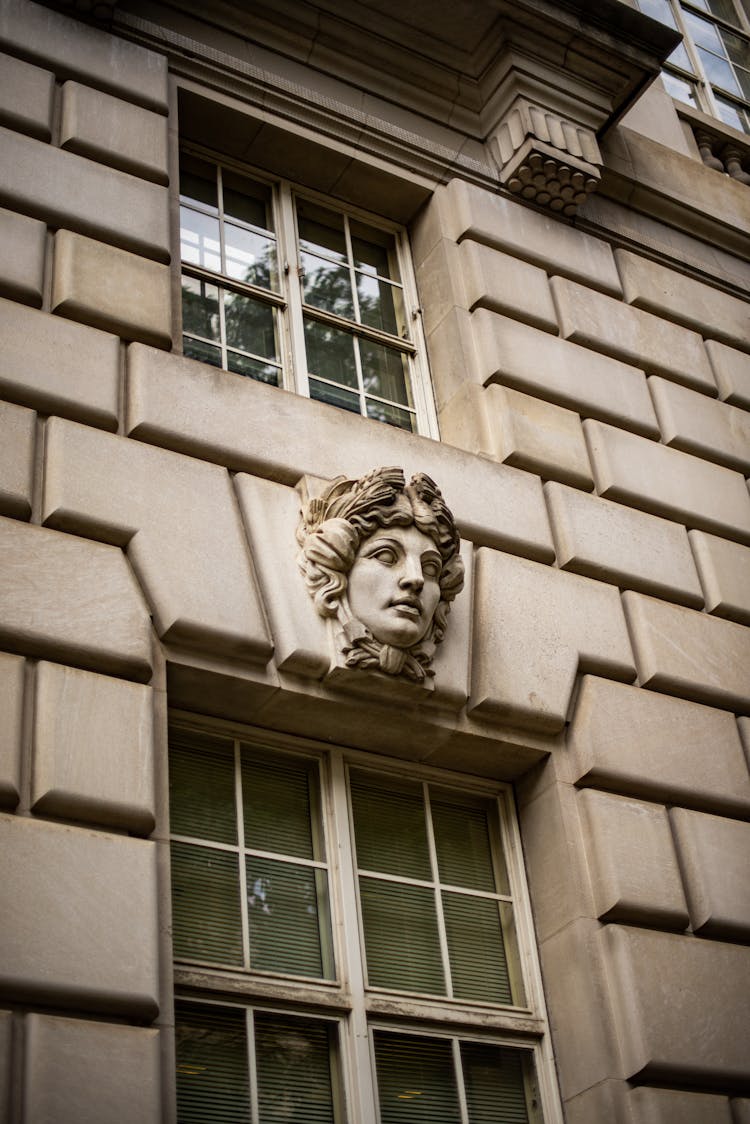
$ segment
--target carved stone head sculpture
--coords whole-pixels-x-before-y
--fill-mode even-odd
[[[336,479],[321,496],[308,502],[296,534],[300,546],[299,565],[319,615],[339,622],[338,640],[346,666],[377,670],[421,683],[434,674],[431,664],[435,646],[443,640],[451,602],[463,588],[464,572],[454,520],[434,482],[424,474],[416,474],[407,485],[401,468],[375,469],[357,480]]]

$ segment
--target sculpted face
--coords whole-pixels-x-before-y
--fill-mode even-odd
[[[440,599],[439,579],[442,567],[442,559],[432,538],[412,526],[380,529],[362,542],[349,575],[348,586],[348,600],[353,616],[362,622],[381,643],[403,648],[410,647],[423,639],[427,632]]]

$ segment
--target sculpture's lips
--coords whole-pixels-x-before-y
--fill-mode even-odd
[[[411,597],[403,597],[391,601],[390,606],[398,611],[399,615],[419,618],[422,613],[422,605],[419,599]]]

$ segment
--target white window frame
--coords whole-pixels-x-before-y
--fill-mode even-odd
[[[191,141],[180,145],[180,151],[258,182],[270,190],[274,229],[278,252],[279,293],[259,288],[183,261],[180,254],[175,255],[180,271],[230,291],[234,291],[275,308],[278,319],[278,344],[281,362],[281,385],[285,390],[310,398],[303,323],[305,316],[398,351],[407,358],[416,434],[439,439],[437,414],[427,360],[426,346],[416,282],[406,229],[389,220],[288,180],[278,178]],[[399,270],[407,332],[400,337],[304,304],[302,298],[300,251],[297,241],[295,201],[297,197],[316,203],[348,218],[364,222],[392,236]],[[182,310],[180,305],[178,347],[182,350]],[[222,328],[222,362],[227,362]],[[360,391],[360,416],[367,416],[363,411],[363,395]],[[224,233],[222,221],[220,228],[223,245]]]
[[[345,1124],[368,1124],[380,1120],[371,1030],[378,1029],[423,1036],[468,1040],[529,1050],[533,1059],[544,1124],[563,1124],[518,825],[511,786],[363,752],[177,711],[170,714],[170,726],[229,738],[277,752],[317,759],[320,763],[322,824],[328,865],[335,980],[313,980],[276,973],[174,961],[175,991],[178,1001],[203,1002],[222,1007],[239,1006],[338,1020]],[[359,911],[348,771],[349,765],[399,779],[427,781],[440,787],[498,798],[500,831],[514,912],[519,963],[527,1006],[505,1006],[434,996],[421,996],[366,987],[363,933]]]

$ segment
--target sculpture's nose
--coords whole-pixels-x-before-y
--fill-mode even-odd
[[[407,555],[404,559],[403,570],[399,580],[399,586],[404,589],[412,590],[417,593],[421,592],[424,586],[424,576],[422,572],[421,560]]]

